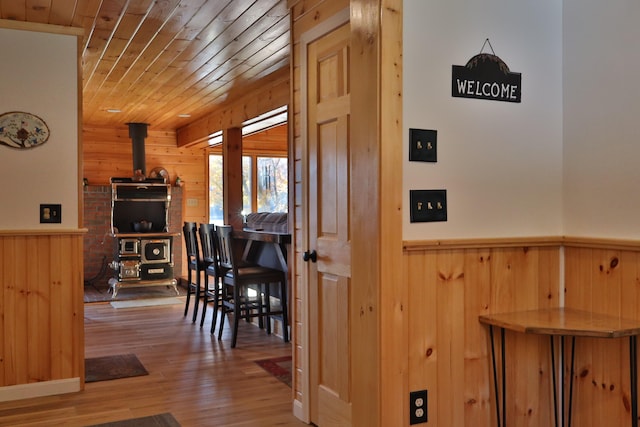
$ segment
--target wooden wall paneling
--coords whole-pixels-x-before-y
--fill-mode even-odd
[[[464,342],[464,414],[465,420],[477,420],[478,425],[494,425],[495,421],[491,407],[493,400],[492,389],[489,385],[492,378],[491,373],[487,368],[487,362],[490,356],[489,343],[486,329],[478,320],[478,316],[489,313],[491,294],[491,286],[482,286],[483,283],[490,283],[491,277],[490,261],[491,253],[489,249],[467,250],[465,255],[465,284],[464,305],[465,309]]]
[[[399,352],[385,351],[386,346],[394,344],[392,333],[404,335],[404,316],[395,316],[404,299],[406,283],[397,284],[397,294],[390,296],[391,284],[382,280],[393,276],[390,271],[402,252],[398,234],[398,211],[389,214],[383,207],[388,201],[382,198],[382,120],[381,116],[383,95],[381,86],[383,70],[380,63],[382,44],[381,12],[379,0],[349,1],[351,38],[349,50],[350,120],[350,170],[349,174],[351,227],[351,335],[352,420],[353,426],[383,426],[383,414],[402,414],[402,403],[406,401],[402,393],[403,382],[398,382],[395,369],[402,369],[404,358],[397,359]],[[389,198],[388,203],[397,207],[398,190],[391,194],[392,184],[385,189]],[[396,154],[387,160],[397,167],[402,168]],[[340,8],[333,11],[327,6],[328,17],[340,12]],[[386,183],[391,183],[392,175],[387,170]],[[394,218],[395,234],[392,233],[390,218]],[[383,392],[383,386],[391,387]]]
[[[613,315],[638,319],[640,315],[637,310],[638,296],[638,278],[639,260],[637,247],[619,245],[614,242],[607,249],[607,242],[581,242],[565,248],[565,306],[582,309]],[[628,339],[577,339],[576,346],[574,418],[576,425],[591,427],[603,425],[627,425],[630,421],[630,411],[628,353]]]
[[[66,271],[62,263],[66,263],[70,260],[65,258],[61,242],[57,239],[50,242],[50,255],[51,264],[50,279],[51,285],[50,298],[52,310],[49,324],[54,335],[51,347],[51,372],[52,376],[62,378],[66,369],[65,362],[69,356],[67,352],[71,347],[71,338],[74,332],[68,330],[63,334],[67,326],[66,317],[69,313],[73,313],[72,308],[68,304],[68,295],[65,295],[65,287],[68,283],[65,276]]]
[[[9,266],[11,265],[8,261],[10,258],[9,254],[13,253],[9,238],[0,238],[0,310],[3,314],[0,318],[0,386],[7,384],[7,378],[5,372],[7,369],[7,362],[5,356],[9,334],[8,333],[8,323],[12,316],[6,311],[11,310],[7,300],[7,286],[11,279]]]
[[[240,128],[225,129],[223,136],[223,152],[224,194],[223,198],[224,204],[224,223],[232,226],[237,229],[242,228],[242,219],[241,212],[243,208],[242,185],[242,137]]]
[[[264,155],[269,155],[280,156],[288,154],[288,132],[289,126],[285,123],[254,134],[243,136],[242,141],[243,153],[247,154],[256,153]]]
[[[633,251],[620,251],[621,283],[622,284],[621,293],[620,313],[621,317],[630,319],[639,318],[638,307],[640,307],[640,293],[638,287],[640,283],[640,253]],[[631,403],[630,380],[627,374],[629,368],[628,357],[628,340],[624,339],[622,344],[621,357],[619,365],[621,367],[622,373],[620,384],[620,396],[624,411],[630,413]]]
[[[38,237],[33,236],[26,239],[28,246],[27,250],[33,260],[37,260],[38,264],[33,264],[27,269],[25,282],[28,286],[28,312],[25,321],[27,329],[30,333],[27,334],[29,352],[35,356],[27,358],[28,368],[33,380],[42,381],[48,378],[51,340],[48,330],[51,308],[49,304],[50,284],[51,259],[43,252],[48,246],[40,244]]]
[[[286,67],[265,77],[258,82],[243,89],[242,93],[234,93],[229,97],[230,101],[222,104],[215,111],[195,120],[177,130],[177,143],[178,147],[191,146],[205,146],[209,136],[216,132],[229,128],[241,127],[243,122],[247,120],[288,104],[290,100],[290,81],[289,69]]]
[[[611,361],[622,361],[622,343],[626,344],[627,340],[618,339],[614,340],[600,340],[594,341],[593,354],[593,371],[599,383],[597,412],[592,410],[591,414],[594,425],[605,425],[611,422],[611,414],[616,412],[616,405],[622,405],[621,392],[622,371],[627,372],[627,369],[622,369],[621,363],[611,363]],[[593,277],[594,281],[592,288],[594,301],[598,301],[597,311],[615,316],[621,315],[620,309],[621,271],[619,251],[613,250],[594,251],[593,263],[598,266]]]
[[[409,288],[408,316],[409,330],[409,391],[424,388],[429,390],[429,421],[435,425],[478,426],[493,426],[496,422],[494,394],[488,329],[478,322],[478,315],[483,314],[552,306],[556,303],[560,277],[560,257],[558,247],[523,247],[505,248],[468,248],[406,251],[404,264]],[[507,332],[507,357],[511,367],[507,371],[508,419],[516,425],[540,426],[553,424],[549,345],[548,338]],[[496,350],[500,349],[498,340]]]
[[[292,336],[292,345],[295,350],[293,361],[295,367],[294,376],[295,380],[294,395],[294,415],[303,420],[308,421],[309,415],[309,406],[308,397],[304,391],[308,389],[308,374],[305,370],[305,363],[307,359],[308,345],[307,333],[308,301],[304,278],[305,265],[302,261],[301,253],[305,250],[306,238],[302,232],[302,226],[304,213],[303,206],[303,179],[305,167],[303,163],[303,141],[301,137],[300,112],[300,88],[299,55],[294,54],[298,51],[297,43],[292,40],[291,65],[290,103],[288,112],[289,152],[289,164],[295,165],[289,176],[293,184],[288,187],[294,191],[289,196],[289,224],[292,228],[294,239],[291,249],[290,269],[296,285],[292,298],[295,302],[296,309],[293,314],[297,333]],[[290,10],[290,22],[294,21]]]
[[[50,233],[40,231],[8,236],[6,232],[0,238],[2,292],[0,294],[0,302],[2,337],[0,341],[0,387],[35,383],[46,381],[84,377],[82,251],[82,235],[81,231]]]
[[[10,274],[7,281],[3,283],[5,287],[4,302],[5,311],[4,315],[6,328],[4,332],[5,342],[5,351],[4,355],[5,367],[5,378],[8,384],[12,385],[26,382],[27,376],[27,370],[24,363],[27,358],[18,355],[28,355],[27,350],[26,306],[25,272],[27,268],[27,256],[15,261],[15,255],[8,258],[11,262],[9,268]],[[26,243],[25,239],[11,238],[9,242],[13,254],[27,255]]]
[[[145,153],[147,173],[156,167],[163,167],[168,171],[172,184],[179,175],[184,184],[182,202],[184,206],[182,214],[183,220],[201,222],[208,221],[207,166],[205,151],[201,148],[177,147],[176,136],[175,132],[148,130],[148,136],[145,140]],[[133,173],[131,140],[128,133],[128,128],[113,128],[85,127],[83,133],[83,149],[84,175],[91,185],[108,185],[110,177],[119,176],[129,177]]]
[[[437,409],[441,395],[438,389],[438,361],[440,356],[439,351],[437,329],[437,315],[436,274],[437,257],[435,252],[411,252],[404,256],[403,278],[409,285],[407,306],[408,330],[408,391],[428,390],[428,408],[429,420],[435,425],[441,425]],[[404,415],[406,419],[403,425],[408,424],[408,415]]]
[[[592,273],[591,262],[593,249],[587,248],[566,247],[564,251],[565,255],[565,307],[586,310],[592,310]],[[595,407],[597,397],[593,377],[593,356],[589,348],[594,345],[595,340],[589,339],[581,339],[579,343],[578,352],[575,359],[576,377],[575,387],[574,418],[575,422],[582,426],[593,427],[591,410]]]
[[[398,273],[396,266],[402,265],[402,235],[398,231],[399,224],[403,223],[403,187],[402,174],[398,173],[403,167],[403,151],[398,149],[405,130],[402,118],[403,92],[403,70],[402,65],[403,37],[403,2],[399,0],[384,0],[379,2],[380,22],[380,57],[378,61],[380,69],[380,87],[378,96],[380,97],[380,158],[385,160],[379,162],[380,173],[380,232],[381,236],[380,249],[382,262],[380,269],[381,289],[380,293],[381,321],[381,358],[382,362],[381,388],[383,409],[380,420],[381,425],[390,425],[397,420],[402,420],[406,426],[408,398],[407,390],[408,384],[407,338],[409,325],[405,308],[408,302],[409,287],[406,281],[397,282]]]
[[[292,41],[299,41],[301,35],[308,31],[319,24],[335,15],[346,7],[349,7],[349,0],[311,0],[309,1],[303,0],[294,5],[291,13],[294,24],[292,28]]]
[[[438,360],[438,393],[440,397],[438,404],[438,416],[439,424],[452,426],[457,425],[464,425],[464,403],[462,399],[464,388],[464,301],[464,255],[462,251],[451,250],[437,252],[437,259],[435,283],[436,289],[436,316]]]

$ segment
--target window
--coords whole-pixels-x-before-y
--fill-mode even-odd
[[[279,157],[257,157],[257,212],[288,212],[288,188],[287,165],[287,159]]]
[[[278,156],[286,150],[286,124],[288,119],[287,106],[283,106],[244,122],[242,126],[243,144],[242,171],[242,187],[243,215],[252,212],[288,212],[288,161],[286,155]],[[221,146],[223,135],[223,131],[217,131],[210,136],[209,143],[211,149],[209,156],[209,185],[210,223],[219,224],[224,223],[223,206],[223,160],[221,152]],[[255,135],[268,135],[268,132],[275,132],[276,138],[266,138],[258,144],[255,143]],[[285,140],[284,149],[281,141]],[[285,138],[281,137],[283,131]]]
[[[243,211],[245,214],[252,211],[252,179],[252,158],[248,156],[243,156],[242,161],[242,166],[243,170],[242,174],[243,178],[242,186],[243,190]]]
[[[251,156],[242,156],[243,178],[242,186],[243,190],[243,210],[245,214],[252,212],[288,212],[288,166],[286,157],[267,157],[255,155]],[[209,202],[210,206],[209,219],[210,223],[222,225],[224,221],[223,210],[223,159],[221,154],[209,154]],[[251,190],[255,188],[255,193]]]
[[[216,154],[209,154],[209,161],[209,222],[218,225],[224,225],[223,208],[223,160],[222,155]]]

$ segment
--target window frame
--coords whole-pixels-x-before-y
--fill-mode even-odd
[[[290,189],[290,163],[288,160],[288,154],[276,153],[271,150],[243,150],[243,159],[247,157],[251,159],[251,208],[251,212],[257,212],[258,200],[257,202],[258,192],[258,173],[257,158],[281,158],[287,160],[287,205],[289,210],[290,197],[289,193]],[[210,212],[211,208],[210,191],[209,187],[210,179],[210,155],[216,155],[223,156],[222,147],[222,143],[217,145],[208,147],[206,151],[207,185],[206,199],[207,201],[207,217],[209,222],[211,222]]]

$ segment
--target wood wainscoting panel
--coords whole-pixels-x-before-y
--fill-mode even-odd
[[[580,243],[572,242],[570,247],[565,247],[565,306],[571,308],[589,310],[599,313],[631,319],[640,319],[640,247],[629,245],[624,249],[616,242],[612,242],[611,247],[596,241],[585,241]],[[629,339],[615,339],[581,339],[576,342],[575,379],[573,420],[575,425],[593,427],[605,425],[629,426],[631,405],[629,371]]]
[[[3,315],[0,319],[0,387],[29,384],[74,378],[79,378],[81,385],[84,378],[83,278],[82,231],[56,232],[50,233],[40,230],[36,232],[4,232],[0,234],[0,311]]]
[[[448,247],[418,249],[405,247],[403,271],[409,286],[409,343],[409,391],[428,389],[428,416],[430,425],[486,427],[497,425],[496,420],[489,334],[488,329],[479,323],[478,315],[529,309],[555,307],[559,306],[560,276],[560,246],[533,242],[529,247],[521,241],[519,246],[497,247],[491,244],[484,248],[474,244],[472,248]],[[548,340],[542,337],[507,332],[507,356],[517,368],[507,370],[508,408],[509,419],[516,425],[539,426],[553,424],[551,384]]]

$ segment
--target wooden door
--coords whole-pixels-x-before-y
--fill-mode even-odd
[[[349,311],[351,276],[350,211],[350,191],[349,172],[350,158],[349,135],[350,102],[349,85],[349,25],[345,24],[307,45],[307,65],[308,157],[308,236],[309,250],[317,252],[317,262],[309,262],[310,360],[310,410],[311,421],[319,426],[351,426],[350,325]]]

